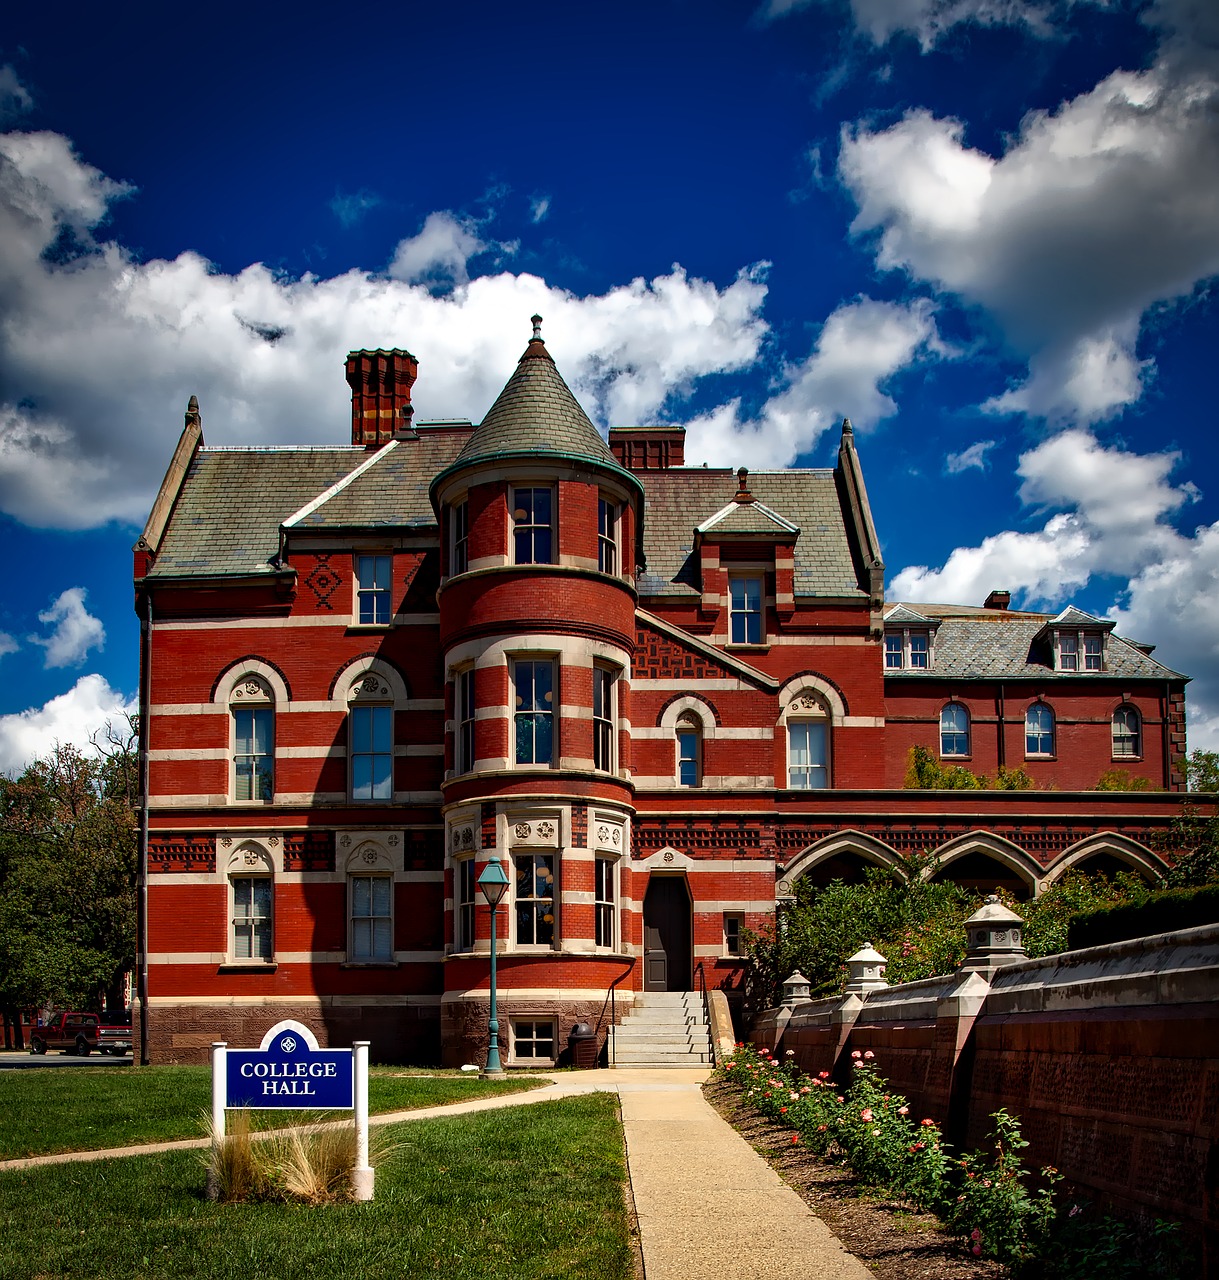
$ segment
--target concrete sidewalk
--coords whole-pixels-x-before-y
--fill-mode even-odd
[[[873,1274],[848,1252],[799,1197],[704,1099],[700,1087],[709,1074],[706,1070],[613,1069],[555,1074],[548,1086],[529,1092],[370,1117],[370,1124],[381,1125],[502,1108],[597,1092],[613,1092],[619,1096],[625,1133],[629,1177],[639,1226],[646,1280],[700,1280],[730,1276],[737,1280],[872,1280]],[[206,1147],[207,1138],[98,1151],[69,1153],[0,1162],[0,1173],[49,1164],[141,1155]]]

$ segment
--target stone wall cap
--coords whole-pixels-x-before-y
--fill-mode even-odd
[[[1003,903],[998,895],[991,894],[985,900],[982,906],[964,921],[966,925],[996,925],[1005,927],[1024,923],[1023,919]]]

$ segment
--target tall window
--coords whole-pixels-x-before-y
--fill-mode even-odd
[[[1076,671],[1078,667],[1078,636],[1074,633],[1062,632],[1059,637],[1060,670],[1067,671]]]
[[[517,660],[514,664],[514,699],[515,759],[518,764],[551,764],[553,760],[554,687],[554,663],[549,660]]]
[[[617,504],[604,497],[600,497],[598,505],[598,568],[604,573],[613,575],[617,574]]]
[[[595,864],[595,944],[600,947],[614,948],[616,940],[615,920],[616,914],[616,885],[618,864],[615,859],[597,857]]]
[[[1050,707],[1043,703],[1035,703],[1026,712],[1026,756],[1052,756],[1055,750],[1054,737],[1054,716]]]
[[[351,876],[350,881],[350,959],[354,962],[386,962],[393,960],[391,896],[393,883],[388,875],[370,876]]]
[[[676,730],[678,784],[683,787],[698,787],[701,781],[701,724],[692,716],[681,718]]]
[[[1141,718],[1136,708],[1132,706],[1122,706],[1115,710],[1112,721],[1112,754],[1114,758],[1139,758],[1142,754],[1141,731]]]
[[[730,642],[736,644],[761,644],[762,634],[762,579],[758,577],[734,577],[729,580],[730,594]]]
[[[725,912],[723,916],[724,946],[724,953],[728,956],[739,956],[743,954],[743,946],[744,918],[743,913],[733,912]]]
[[[963,705],[956,703],[949,703],[942,709],[940,721],[941,757],[966,756],[970,755],[970,719],[968,711]]]
[[[474,857],[468,857],[455,864],[456,912],[456,943],[459,950],[471,950],[474,945],[475,906],[477,901],[476,866]]]
[[[393,708],[385,705],[351,707],[349,718],[352,799],[357,800],[391,800],[393,792]]]
[[[357,559],[357,619],[360,625],[389,625],[391,614],[392,559],[388,556],[374,555],[359,555]]]
[[[614,673],[606,667],[593,666],[593,758],[594,768],[609,771],[613,769],[614,755],[614,712],[613,708],[614,688]]]
[[[552,523],[553,491],[547,487],[513,488],[513,513],[515,564],[552,564]]]
[[[474,763],[474,739],[475,717],[474,688],[474,669],[470,668],[458,673],[456,680],[456,694],[458,727],[456,746],[456,771],[461,774],[472,770]]]
[[[913,669],[926,669],[928,665],[928,635],[924,632],[910,632],[909,637],[909,666]]]
[[[272,801],[274,788],[273,708],[265,707],[237,707],[233,709],[235,739],[234,754],[234,798],[239,801]]]
[[[792,720],[788,725],[789,786],[795,789],[823,789],[828,787],[827,728],[824,720]]]
[[[235,960],[271,961],[272,955],[272,877],[264,876],[235,876],[231,879],[233,908],[232,925],[232,955]]]
[[[554,857],[550,854],[518,854],[515,858],[516,881],[515,886],[516,927],[516,941],[518,945],[534,945],[553,946],[555,935],[555,904]]]
[[[1102,640],[1100,635],[1092,633],[1083,633],[1083,670],[1088,671],[1100,671],[1102,667]]]
[[[468,567],[468,503],[464,500],[453,505],[451,511],[452,551],[450,567],[451,576],[466,572]]]

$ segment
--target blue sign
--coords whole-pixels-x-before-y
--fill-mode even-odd
[[[226,1050],[226,1108],[354,1109],[353,1055],[351,1050],[323,1050],[318,1048],[314,1037],[303,1026],[279,1024],[265,1038],[259,1050]]]

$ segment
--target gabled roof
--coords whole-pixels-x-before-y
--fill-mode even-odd
[[[1064,626],[1085,627],[1110,631],[1114,628],[1115,624],[1111,621],[1091,615],[1072,605],[1066,607],[1056,616],[1049,620],[1046,627],[1059,627]]]
[[[798,526],[760,502],[753,500],[746,502],[734,500],[698,526],[696,532],[706,535],[712,533],[717,535],[736,534],[780,536],[798,536],[800,530]]]
[[[884,621],[886,625],[907,625],[938,626],[938,620],[933,620],[904,604],[899,604],[890,608],[884,615]]]
[[[1085,673],[1055,671],[1046,630],[1049,623],[1058,621],[1046,614],[970,607],[919,603],[918,610],[936,625],[934,661],[931,667],[885,671],[885,679],[940,680],[958,678],[1065,680],[1146,679],[1184,679],[1188,678],[1158,662],[1137,645],[1113,633],[1106,639],[1104,671]],[[1103,621],[1075,609],[1074,613],[1094,627]]]
[[[833,471],[810,469],[750,472],[748,483],[757,501],[730,506],[761,508],[800,533],[795,542],[794,590],[796,595],[865,598],[868,593],[860,585],[839,493]],[[699,527],[723,514],[725,497],[735,492],[735,473],[724,468],[682,467],[637,473],[645,492],[644,547],[647,571],[638,575],[637,586],[642,596],[697,595],[700,589],[695,541]],[[781,528],[772,522],[767,537]]]

